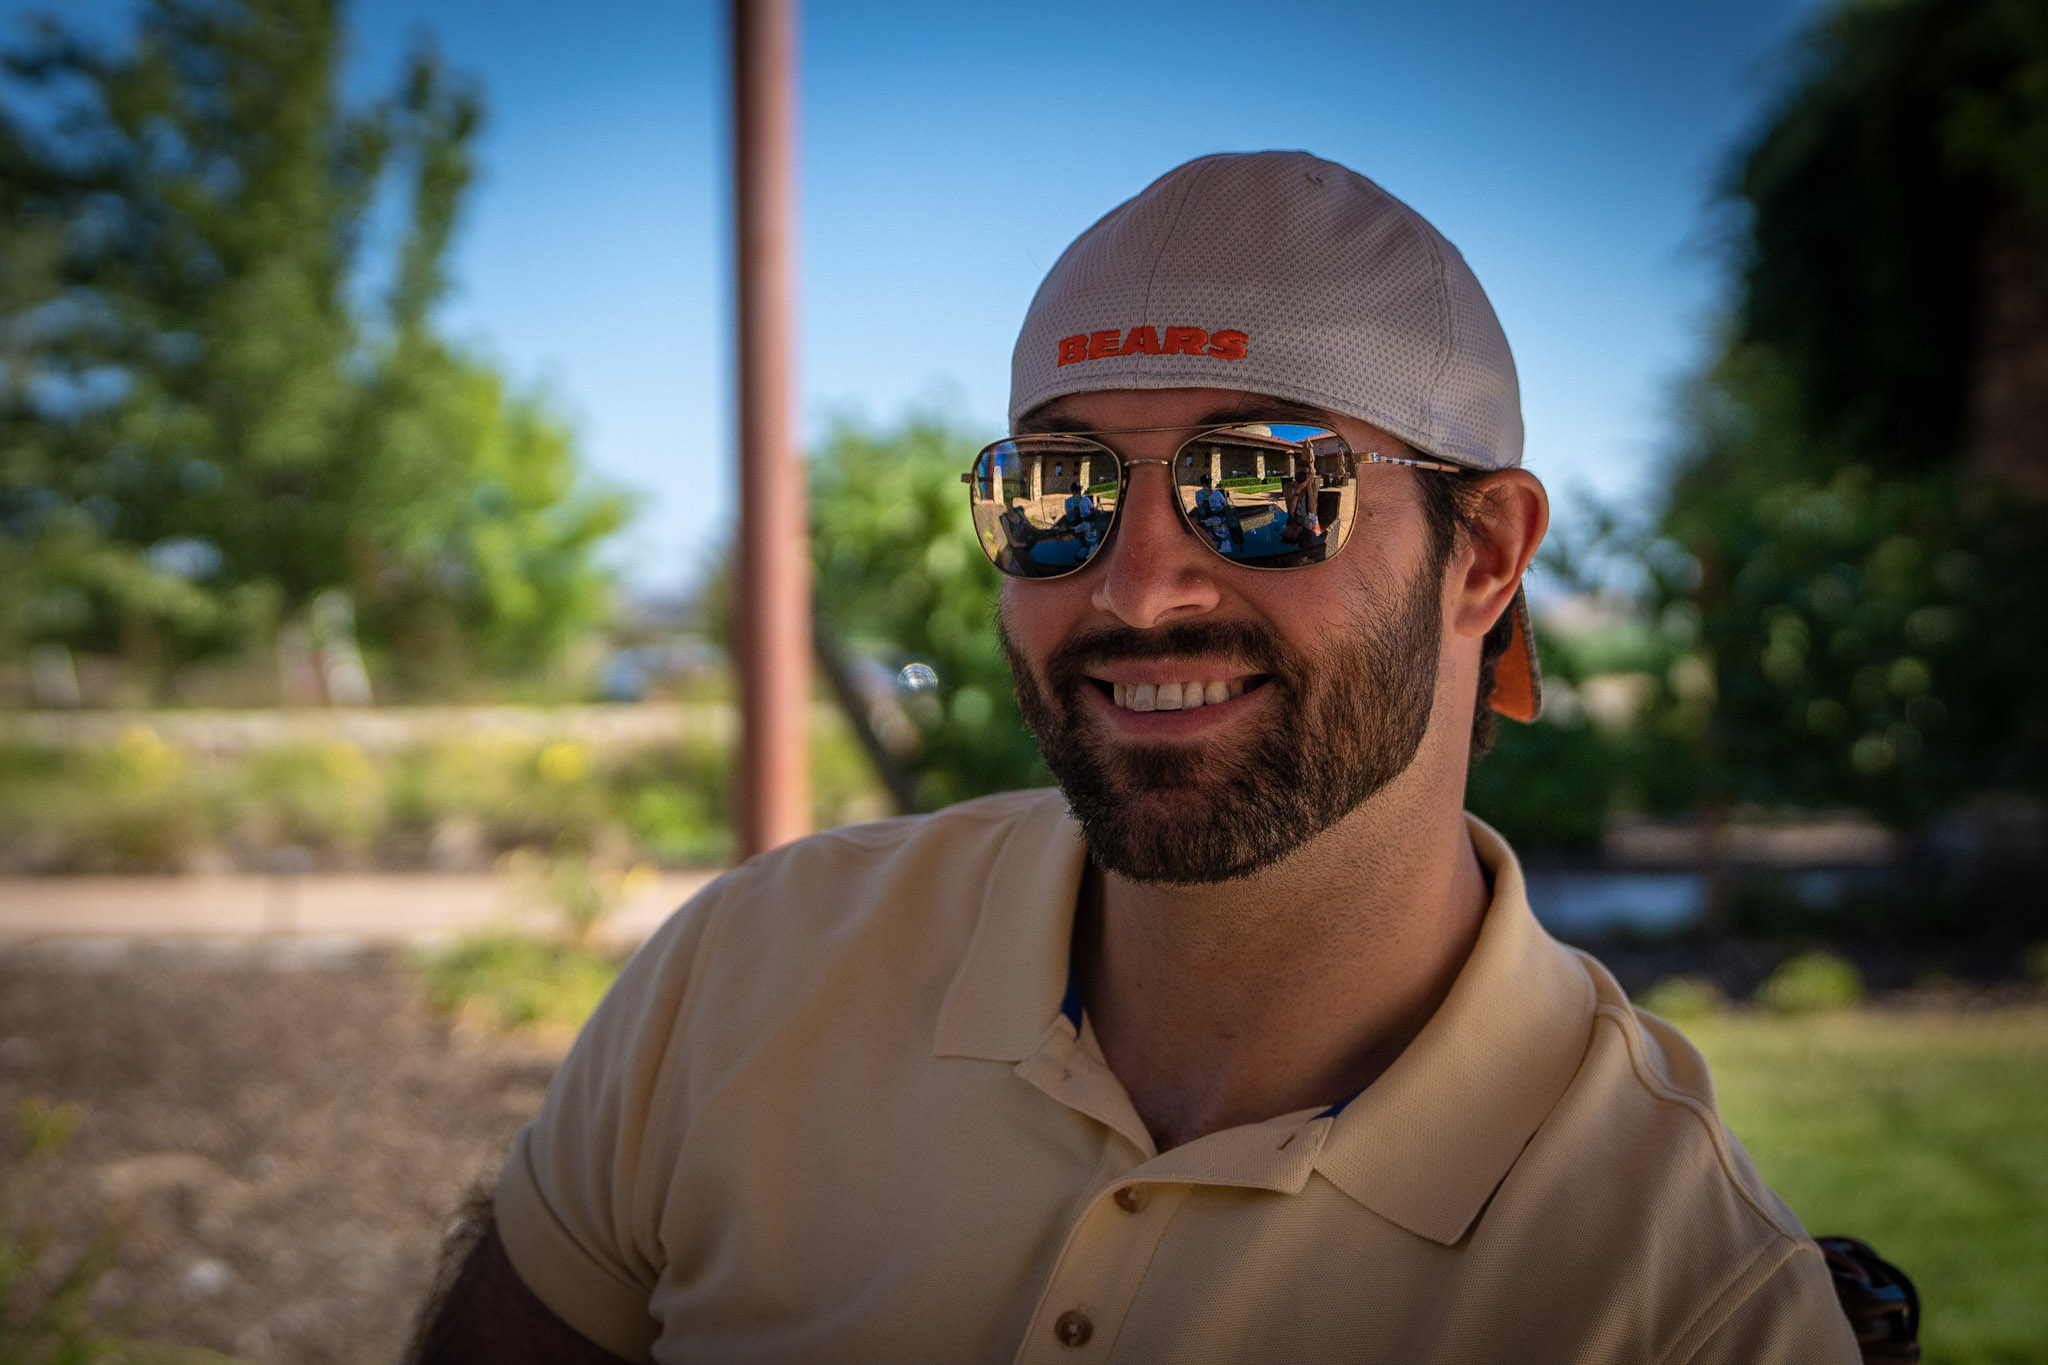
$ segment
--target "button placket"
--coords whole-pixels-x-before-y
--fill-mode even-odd
[[[1074,1227],[1052,1273],[1017,1358],[1020,1365],[1033,1362],[1067,1363],[1108,1358],[1161,1240],[1189,1187],[1134,1183],[1101,1190]]]

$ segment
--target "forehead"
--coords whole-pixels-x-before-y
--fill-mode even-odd
[[[1276,419],[1329,425],[1359,450],[1376,449],[1388,454],[1409,453],[1405,442],[1370,424],[1295,401],[1255,392],[1215,388],[1172,388],[1164,389],[1113,389],[1068,394],[1042,405],[1016,423],[1019,433],[1057,431],[1111,431],[1184,426],[1191,428],[1240,421]]]

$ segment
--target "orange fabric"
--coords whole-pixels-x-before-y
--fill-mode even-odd
[[[1533,722],[1541,713],[1540,669],[1537,660],[1524,590],[1519,588],[1511,608],[1514,622],[1513,633],[1508,647],[1495,666],[1494,690],[1488,702],[1492,710],[1524,723]]]

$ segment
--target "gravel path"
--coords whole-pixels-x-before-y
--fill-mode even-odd
[[[151,948],[96,956],[20,948],[0,955],[0,1103],[7,1118],[29,1096],[78,1106],[77,1133],[36,1182],[32,1204],[64,1252],[109,1229],[119,1245],[94,1301],[105,1326],[151,1340],[205,1347],[261,1362],[385,1362],[397,1356],[431,1272],[443,1222],[473,1182],[490,1175],[515,1127],[537,1108],[560,1051],[541,1042],[471,1037],[426,1010],[402,966],[376,953],[263,958],[257,950],[206,955]]]

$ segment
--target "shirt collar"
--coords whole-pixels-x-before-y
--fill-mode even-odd
[[[1521,870],[1506,842],[1481,820],[1466,817],[1474,849],[1492,879],[1493,896],[1474,948],[1435,1015],[1386,1072],[1337,1112],[1314,1115],[1313,1168],[1352,1199],[1416,1235],[1448,1245],[1461,1239],[1575,1075],[1590,1040],[1595,1000],[1591,979],[1574,954],[1547,936],[1530,911]],[[1086,846],[1056,791],[1020,817],[989,866],[978,925],[942,1007],[935,1043],[936,1055],[1016,1063],[1038,1054],[1054,1021],[1072,1031],[1062,1006],[1071,1007],[1070,941]]]
[[[1482,821],[1466,817],[1474,849],[1493,881],[1493,898],[1472,952],[1436,1014],[1390,1067],[1338,1114],[1317,1158],[1317,1170],[1352,1198],[1412,1233],[1449,1246],[1462,1238],[1576,1074],[1591,1039],[1595,1002],[1593,981],[1575,954],[1549,937],[1532,915],[1519,865],[1504,840]]]
[[[988,866],[977,927],[942,1007],[935,1042],[936,1055],[1015,1063],[1036,1052],[1051,1020],[1058,1016],[1069,987],[1070,939],[1087,850],[1077,823],[1070,818],[1060,793],[1050,789],[1018,818]]]

